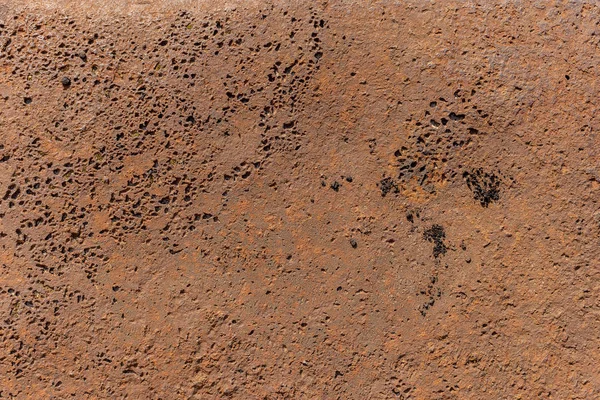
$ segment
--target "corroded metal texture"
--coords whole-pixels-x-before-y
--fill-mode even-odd
[[[7,2],[0,9],[0,399],[365,399],[600,398],[598,237],[600,233],[598,149],[598,7],[588,2],[321,2],[263,2],[218,4],[187,2]]]

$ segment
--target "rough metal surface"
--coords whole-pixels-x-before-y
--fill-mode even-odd
[[[207,4],[85,1],[0,4],[0,399],[451,399],[512,398],[590,399],[600,397],[600,317],[598,259],[600,172],[598,168],[598,7],[586,2],[442,2],[412,1],[391,3],[319,2]]]

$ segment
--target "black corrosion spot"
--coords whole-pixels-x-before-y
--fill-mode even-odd
[[[381,191],[382,197],[384,197],[389,193],[393,191],[393,193],[398,193],[399,191],[398,187],[395,181],[390,177],[386,177],[380,181],[378,185]]]
[[[439,257],[440,255],[444,255],[447,251],[447,247],[444,242],[445,236],[446,238],[444,228],[440,225],[435,224],[425,231],[423,235],[424,239],[430,242],[434,243],[433,254],[435,258]]]
[[[492,172],[491,173],[485,172],[481,169],[472,170],[471,172],[465,171],[463,175],[469,188],[473,193],[474,199],[480,202],[481,206],[487,208],[489,204],[495,201],[498,201],[500,196],[500,186],[501,182],[497,175]]]

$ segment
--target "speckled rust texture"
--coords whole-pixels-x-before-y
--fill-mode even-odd
[[[12,2],[0,4],[0,399],[600,399],[599,151],[598,76],[600,31],[597,24],[600,9],[593,2],[428,2],[260,2],[232,4],[147,2]]]

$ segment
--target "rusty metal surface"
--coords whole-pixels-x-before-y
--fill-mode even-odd
[[[512,398],[591,399],[600,397],[598,241],[600,222],[598,211],[598,7],[586,2],[381,2],[244,2],[216,4],[188,2],[11,2],[0,5],[0,399],[451,399]]]

